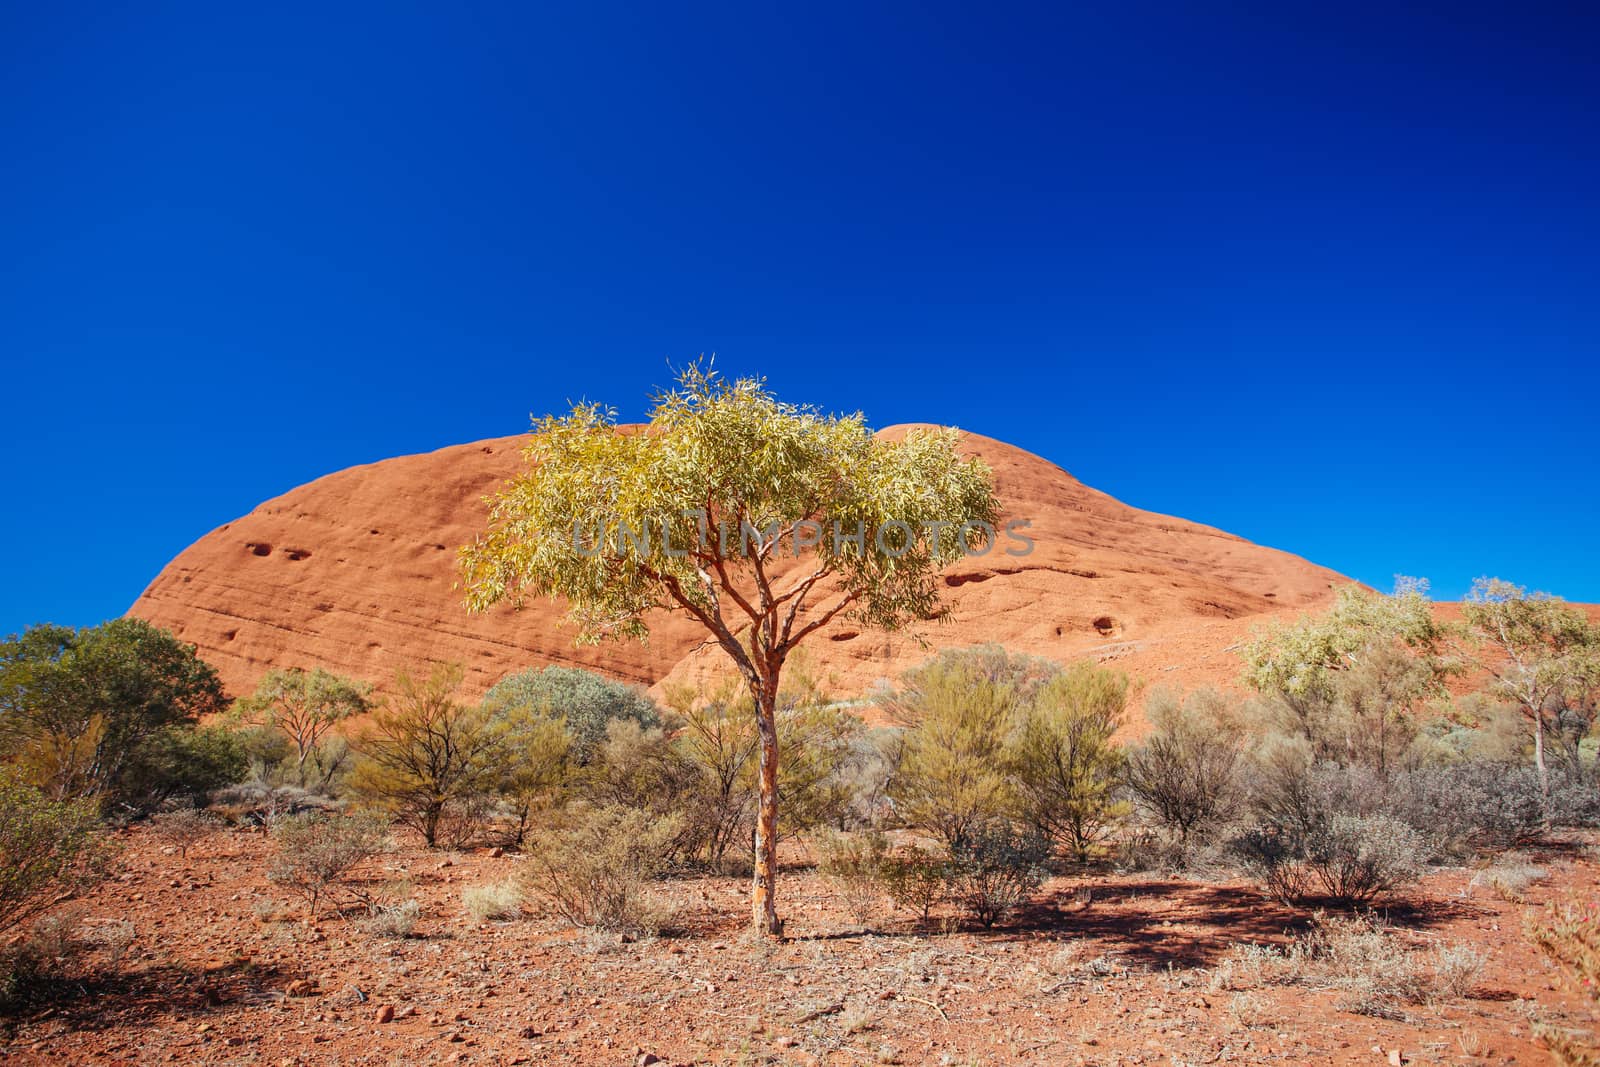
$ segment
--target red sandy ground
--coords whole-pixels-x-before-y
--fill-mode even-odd
[[[1575,849],[1535,857],[1552,871],[1519,906],[1471,885],[1472,870],[1442,869],[1390,912],[1409,943],[1469,942],[1489,958],[1469,998],[1440,1005],[1395,1005],[1403,1021],[1341,1012],[1330,993],[1271,986],[1240,1002],[1211,986],[1206,970],[1235,942],[1281,943],[1303,916],[1270,904],[1249,887],[1140,876],[1057,879],[1006,930],[921,934],[904,914],[882,914],[865,934],[816,874],[795,868],[780,883],[790,938],[781,944],[759,944],[743,935],[745,883],[735,878],[700,878],[667,885],[683,932],[633,943],[572,929],[551,918],[476,924],[461,907],[462,888],[512,876],[522,862],[515,854],[441,854],[409,847],[384,858],[385,876],[410,878],[425,909],[412,939],[376,940],[350,921],[258,921],[256,902],[285,898],[262,877],[270,842],[256,832],[219,831],[180,860],[139,827],[125,832],[122,874],[83,902],[89,921],[131,919],[138,938],[117,972],[47,1010],[38,1009],[0,1025],[0,1061],[18,1064],[637,1064],[648,1053],[667,1063],[861,1064],[1546,1063],[1549,1056],[1530,1034],[1533,1015],[1573,1027],[1594,1026],[1588,1004],[1523,937],[1523,914],[1549,900],[1593,897],[1600,888],[1595,852]],[[317,982],[313,995],[288,995],[291,983]]]

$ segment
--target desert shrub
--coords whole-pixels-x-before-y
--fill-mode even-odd
[[[305,813],[331,811],[334,805],[326,798],[292,786],[275,786],[260,780],[253,780],[222,788],[213,794],[210,809],[224,821],[234,825],[262,826],[270,829],[282,818]]]
[[[1589,900],[1548,906],[1541,916],[1527,920],[1527,933],[1539,951],[1559,966],[1593,1000],[1600,1004],[1600,902]],[[1535,1031],[1562,1063],[1586,1066],[1600,1061],[1600,1050],[1584,1035],[1541,1022],[1535,1024]]]
[[[97,821],[97,806],[92,799],[54,800],[21,781],[11,772],[0,767],[0,935],[37,919],[63,898],[99,883],[105,876],[111,855]]]
[[[758,789],[758,739],[754,703],[734,684],[724,684],[703,695],[690,687],[676,687],[667,694],[674,722],[667,738],[678,762],[668,776],[667,788],[682,791],[677,808],[685,817],[686,849],[714,870],[742,874],[749,870],[748,842],[752,839]],[[852,819],[861,769],[877,755],[865,741],[866,729],[858,717],[829,704],[806,670],[794,670],[780,695],[775,717],[782,760],[778,769],[778,788],[783,800],[779,833],[795,834],[826,826],[842,830]],[[602,762],[617,763],[614,756],[604,752]]]
[[[285,778],[299,787],[327,791],[347,759],[350,749],[346,742],[332,733],[340,724],[370,708],[371,686],[319,669],[308,671],[298,668],[269,670],[250,696],[237,702],[232,712],[238,720],[282,739],[282,756],[277,765],[286,767]],[[268,750],[263,738],[257,738],[253,747],[262,755]]]
[[[854,775],[863,753],[860,744],[867,731],[861,719],[847,710],[831,705],[819,691],[782,692],[775,718],[782,760],[778,769],[778,788],[783,800],[779,833],[798,833],[820,827],[842,829],[852,804]],[[756,761],[751,759],[753,780]]]
[[[884,894],[883,869],[888,849],[887,841],[881,833],[869,832],[852,834],[833,834],[820,837],[813,843],[818,857],[817,869],[824,879],[844,901],[853,918],[862,925],[869,922]]]
[[[150,821],[152,832],[170,847],[176,848],[182,858],[186,858],[188,849],[213,832],[218,828],[218,820],[208,813],[192,807],[180,807],[173,810],[159,813],[153,816]]]
[[[497,734],[489,728],[489,713],[483,708],[457,702],[455,696],[464,676],[460,665],[440,665],[424,680],[402,672],[395,681],[396,696],[391,704],[374,712],[370,724],[357,741],[358,759],[349,779],[350,788],[368,803],[389,813],[395,820],[420,832],[429,848],[439,845],[441,825],[454,808],[459,819],[463,808],[478,812],[477,801],[491,790],[500,770],[500,750]]]
[[[571,738],[564,720],[553,715],[548,706],[509,700],[494,702],[486,701],[488,728],[496,737],[498,748],[494,789],[509,816],[508,844],[520,848],[536,814],[560,803],[572,771]]]
[[[1309,836],[1305,848],[1307,865],[1316,881],[1329,897],[1340,902],[1365,903],[1387,892],[1416,880],[1420,873],[1426,848],[1419,834],[1401,821],[1385,815],[1363,816],[1336,815]]]
[[[1310,929],[1290,946],[1288,954],[1290,972],[1305,984],[1335,991],[1340,1009],[1366,1015],[1396,1018],[1400,1004],[1419,1002],[1427,996],[1424,977],[1403,945],[1392,936],[1384,923],[1374,918],[1337,918],[1317,915]]]
[[[1391,813],[1428,835],[1437,852],[1459,856],[1479,848],[1503,848],[1537,839],[1543,833],[1544,805],[1536,770],[1519,764],[1463,762],[1440,766],[1415,768],[1400,775],[1395,783]]]
[[[525,887],[545,901],[554,912],[577,926],[636,933],[654,932],[662,918],[645,893],[646,884],[663,873],[681,833],[681,819],[616,805],[600,807],[579,803],[530,835]]]
[[[952,896],[973,919],[987,929],[1025,902],[1043,883],[1046,873],[1043,865],[1051,851],[1050,840],[1033,828],[1019,829],[1003,819],[971,824],[949,845],[948,870]]]
[[[1137,804],[1151,819],[1184,843],[1225,823],[1237,810],[1243,797],[1240,776],[1242,734],[1235,711],[1222,696],[1207,690],[1197,691],[1181,702],[1170,691],[1156,690],[1147,699],[1146,712],[1153,728],[1151,735],[1129,752],[1124,779]]]
[[[948,894],[948,873],[946,861],[932,853],[913,846],[908,846],[885,855],[880,863],[880,875],[884,891],[897,906],[905,908],[917,915],[921,923],[926,926],[931,912]]]
[[[1474,875],[1471,885],[1486,885],[1499,897],[1512,903],[1525,903],[1525,891],[1532,885],[1548,877],[1548,870],[1533,863],[1525,854],[1518,852],[1508,852],[1496,858],[1492,864]]]
[[[483,702],[498,714],[520,712],[562,721],[571,738],[571,760],[580,765],[587,765],[605,740],[611,722],[632,722],[645,731],[662,725],[658,708],[645,690],[578,668],[552,666],[541,669],[532,669],[508,675],[489,690]]]
[[[82,630],[41,624],[0,643],[0,754],[16,767],[21,778],[54,798],[95,797],[104,810],[143,812],[180,791],[198,791],[213,784],[183,780],[195,770],[188,760],[212,756],[219,734],[192,729],[202,716],[223,710],[224,693],[213,669],[196,657],[194,647],[141,620],[125,618]]]
[[[522,889],[514,879],[500,882],[466,887],[462,892],[463,905],[469,916],[478,922],[512,920],[520,918],[523,898]]]
[[[306,903],[306,919],[315,922],[320,904],[332,898],[342,907],[352,903],[369,904],[373,896],[355,877],[363,865],[392,846],[388,821],[377,814],[365,812],[352,815],[301,814],[280,819],[271,832],[277,849],[267,868],[268,880],[299,896]]]
[[[1010,813],[1015,807],[1007,764],[1007,745],[1018,720],[1025,685],[1030,697],[1047,670],[1039,666],[1040,679],[1033,678],[1034,661],[1027,657],[1010,657],[998,649],[949,651],[906,674],[901,691],[884,696],[885,709],[903,729],[897,763],[888,791],[898,813],[908,824],[928,830],[949,846],[973,827]]]
[[[70,977],[88,947],[84,934],[82,909],[68,907],[36,919],[23,934],[10,938],[0,950],[0,1007],[12,1009],[48,998],[50,986]]]
[[[402,899],[390,902],[376,902],[370,906],[367,918],[362,921],[362,929],[372,937],[390,939],[405,939],[411,936],[421,912],[421,903],[414,899]]]
[[[1087,860],[1090,848],[1099,841],[1112,821],[1124,812],[1114,793],[1124,764],[1124,753],[1112,740],[1121,722],[1128,695],[1127,676],[1080,661],[1043,684],[1023,712],[1021,725],[1008,753],[1020,811],[1040,831],[1071,850],[1080,861]]]
[[[193,727],[183,726],[160,731],[141,745],[128,759],[121,774],[113,810],[119,813],[133,815],[156,810],[165,803],[181,797],[201,806],[213,792],[243,780],[248,768],[248,761],[240,741],[232,731],[222,726]]]
[[[1334,814],[1304,832],[1292,827],[1266,826],[1249,829],[1231,839],[1229,849],[1246,872],[1258,881],[1269,894],[1285,903],[1298,903],[1315,894],[1343,904],[1364,904],[1389,891],[1416,880],[1426,850],[1420,836],[1406,824],[1385,815],[1362,816]]]
[[[1246,875],[1259,884],[1269,895],[1283,903],[1293,904],[1303,900],[1310,890],[1311,878],[1305,863],[1302,840],[1296,835],[1278,828],[1258,826],[1246,829],[1228,841],[1229,851]]]
[[[1343,1011],[1399,1019],[1403,1004],[1446,1000],[1466,995],[1477,982],[1485,957],[1469,945],[1439,944],[1424,952],[1410,950],[1390,932],[1386,924],[1373,916],[1331,917],[1319,912],[1312,917],[1310,928],[1283,950],[1259,946],[1239,946],[1227,953],[1211,973],[1212,990],[1246,990],[1268,985],[1298,985],[1335,994],[1335,1002]]]
[[[1592,769],[1586,773],[1566,768],[1561,768],[1551,773],[1550,819],[1554,826],[1589,828],[1600,826],[1600,773]]]

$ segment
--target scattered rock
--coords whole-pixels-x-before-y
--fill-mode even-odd
[[[384,1005],[378,1011],[376,1015],[376,1021],[380,1024],[385,1024],[394,1020],[395,1016],[395,1008],[391,1005]]]

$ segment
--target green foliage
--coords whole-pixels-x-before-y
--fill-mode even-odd
[[[1527,593],[1526,589],[1497,578],[1478,578],[1463,604],[1463,616],[1480,644],[1479,665],[1490,674],[1492,693],[1517,705],[1534,726],[1535,762],[1548,803],[1549,786],[1544,740],[1551,723],[1551,711],[1566,704],[1581,705],[1600,687],[1600,628],[1589,622],[1583,612],[1546,593]]]
[[[459,702],[455,696],[464,675],[460,665],[439,665],[423,680],[402,672],[396,678],[393,702],[376,710],[357,744],[359,758],[350,776],[350,788],[369,803],[386,811],[397,821],[420,832],[430,848],[439,843],[441,828],[453,811],[473,810],[493,787],[500,770],[499,738],[486,708]]]
[[[880,876],[884,890],[896,905],[912,911],[923,925],[927,925],[930,913],[948,894],[949,870],[945,860],[931,852],[915,846],[906,846],[884,856],[880,864]]]
[[[213,669],[196,657],[194,647],[138,619],[120,619],[80,630],[48,625],[34,626],[0,644],[0,755],[33,783],[57,799],[92,795],[104,806],[140,807],[151,793],[170,793],[172,789],[128,781],[133,769],[161,762],[147,750],[169,731],[193,726],[201,716],[222,710],[225,695]]]
[[[645,730],[662,724],[655,702],[641,689],[583,669],[551,666],[509,674],[488,691],[483,701],[499,716],[514,711],[562,720],[571,736],[570,757],[578,765],[586,765],[604,740],[609,722],[629,719]]]
[[[0,769],[0,936],[39,917],[65,897],[96,884],[105,876],[110,851],[98,824],[96,803],[90,798],[62,800],[49,797],[8,770]]]
[[[1020,811],[1038,830],[1069,848],[1082,862],[1113,820],[1126,811],[1114,796],[1126,757],[1113,738],[1122,721],[1130,686],[1125,675],[1079,661],[1042,684],[1025,710],[1020,727],[1011,746],[1009,760]]]
[[[817,869],[825,881],[838,893],[857,922],[865,924],[870,921],[884,890],[883,872],[888,853],[888,843],[881,833],[869,832],[856,834],[824,834],[812,844],[818,856]]]
[[[573,741],[565,720],[550,715],[549,705],[485,698],[486,730],[493,736],[494,752],[488,760],[495,769],[493,786],[511,817],[511,844],[521,847],[534,815],[559,803],[573,771],[572,751]]]
[[[1181,702],[1168,690],[1156,690],[1147,698],[1146,713],[1153,731],[1128,753],[1125,780],[1142,811],[1186,845],[1194,836],[1204,834],[1230,819],[1243,799],[1239,775],[1245,736],[1236,710],[1225,698],[1210,690],[1196,690]]]
[[[896,441],[873,436],[860,413],[840,418],[778,401],[757,378],[729,381],[696,364],[681,372],[676,388],[658,396],[645,429],[621,433],[613,410],[581,403],[568,416],[539,419],[525,453],[528,465],[492,501],[489,529],[459,554],[470,609],[531,595],[564,598],[580,641],[646,636],[646,616],[656,608],[682,612],[701,624],[736,667],[754,705],[759,744],[753,919],[771,933],[780,929],[773,903],[778,815],[777,703],[784,664],[801,642],[837,617],[888,631],[933,617],[941,605],[938,571],[966,550],[990,544],[999,509],[985,464],[959,455],[957,431],[914,429]]]
[[[252,695],[235,703],[234,713],[240,721],[279,734],[287,743],[284,758],[294,761],[290,783],[303,788],[327,789],[343,763],[349,748],[341,739],[329,735],[343,722],[370,709],[371,686],[319,669],[308,672],[300,668],[270,670],[260,681]]]
[[[947,876],[952,895],[982,927],[989,928],[1024,903],[1043,883],[1046,873],[1043,865],[1051,851],[1050,840],[1033,828],[1020,829],[1006,820],[997,819],[968,824],[949,845]]]
[[[537,419],[526,453],[528,467],[494,499],[491,527],[460,556],[470,605],[476,609],[529,594],[565,597],[582,639],[645,634],[645,612],[674,605],[706,624],[720,639],[740,624],[721,621],[737,583],[728,572],[741,570],[748,588],[771,590],[770,562],[784,552],[813,555],[816,574],[767,612],[738,590],[762,626],[773,619],[770,653],[790,647],[813,628],[795,629],[803,602],[831,574],[842,594],[826,618],[846,609],[867,625],[895,629],[938,608],[937,568],[961,555],[955,536],[934,538],[921,531],[925,523],[993,522],[998,512],[983,463],[957,455],[955,431],[914,431],[898,442],[875,438],[859,413],[839,418],[777,400],[757,378],[729,381],[693,365],[681,374],[677,389],[658,395],[645,432],[619,433],[615,412],[595,404],[578,404],[568,416]],[[822,536],[815,545],[797,545],[806,520],[864,526],[865,542]],[[644,542],[609,535],[605,551],[588,553],[573,534],[619,528],[652,535]],[[913,542],[880,549],[876,533],[888,521],[911,524]],[[744,523],[762,533],[750,552],[739,551],[739,533]],[[750,662],[745,652],[728,649],[741,668]],[[728,546],[716,535],[720,523],[732,531]],[[701,546],[702,523],[712,531]]]
[[[1435,619],[1423,580],[1400,579],[1395,595],[1383,596],[1352,585],[1340,589],[1333,607],[1323,614],[1258,629],[1244,652],[1246,681],[1268,699],[1267,709],[1277,713],[1276,730],[1305,737],[1313,746],[1317,758],[1387,766],[1416,738],[1416,711],[1425,700],[1444,694],[1443,683],[1460,665],[1446,652],[1451,631]]]
[[[552,910],[575,925],[636,934],[657,932],[662,917],[646,894],[646,884],[663,873],[683,827],[676,816],[661,817],[633,808],[576,804],[531,834],[525,878],[528,889],[547,903]]]
[[[119,803],[138,811],[152,811],[171,798],[188,797],[203,802],[212,792],[244,780],[248,771],[248,759],[240,739],[233,731],[221,726],[172,728],[159,732],[136,750],[123,771],[119,788]]]
[[[1011,658],[992,648],[947,651],[904,675],[902,688],[884,701],[887,713],[904,728],[897,767],[888,789],[897,811],[908,824],[926,828],[949,845],[974,826],[1008,814],[1017,807],[1009,770],[1011,741],[1031,679],[1043,671],[1031,658]]]
[[[311,813],[288,816],[278,820],[271,833],[277,849],[268,866],[267,877],[272,883],[293,892],[305,901],[307,922],[316,922],[321,904],[332,900],[342,907],[352,904],[371,905],[373,897],[360,877],[364,865],[391,847],[388,821],[378,813],[364,812],[351,815],[334,815]]]

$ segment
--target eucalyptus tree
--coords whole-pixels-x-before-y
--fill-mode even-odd
[[[987,465],[961,454],[954,429],[913,429],[896,441],[873,435],[860,413],[840,417],[778,400],[759,378],[729,380],[697,364],[682,372],[674,388],[657,395],[645,428],[619,427],[614,410],[582,402],[565,415],[537,419],[525,451],[526,467],[492,498],[489,527],[459,555],[468,605],[473,611],[532,595],[565,598],[580,641],[646,637],[651,611],[681,612],[699,623],[736,668],[752,699],[760,745],[751,919],[761,931],[781,934],[775,900],[779,741],[776,715],[783,664],[800,644],[837,618],[890,632],[935,615],[941,606],[938,572],[964,552],[992,550],[998,509]]]
[[[1600,628],[1590,622],[1584,612],[1547,593],[1528,593],[1525,588],[1499,578],[1477,578],[1463,604],[1463,616],[1480,644],[1479,664],[1490,675],[1492,692],[1515,703],[1533,727],[1535,763],[1548,816],[1550,784],[1545,753],[1545,736],[1550,709],[1565,699],[1580,698],[1600,684]]]

